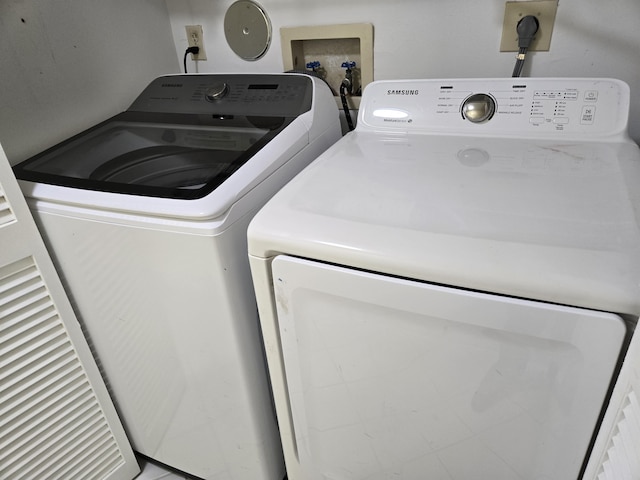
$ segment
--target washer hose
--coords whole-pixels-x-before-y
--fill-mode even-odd
[[[354,130],[354,127],[350,112],[347,101],[347,96],[346,98],[347,93],[350,88],[346,84],[347,82],[345,78],[341,84],[339,90],[341,100],[347,123],[349,130],[352,131]]]

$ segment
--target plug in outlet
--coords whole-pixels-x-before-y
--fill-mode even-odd
[[[536,17],[539,23],[539,29],[528,51],[549,51],[552,32],[558,4],[558,0],[537,0],[535,1],[507,1],[505,5],[505,11],[502,36],[500,48],[500,52],[507,52],[518,51],[518,35],[516,29],[518,22],[524,17],[528,15],[532,15]]]
[[[191,60],[207,60],[206,53],[204,47],[203,34],[203,30],[201,25],[189,25],[185,26],[188,44],[189,47],[199,47],[199,54],[191,54]]]

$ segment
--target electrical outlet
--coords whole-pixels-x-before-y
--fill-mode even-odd
[[[528,51],[549,51],[550,47],[551,37],[558,4],[558,0],[538,0],[536,1],[507,1],[505,5],[505,11],[502,36],[500,48],[500,52],[507,52],[518,51],[518,37],[516,28],[519,20],[528,15],[532,15],[536,17],[539,23],[539,28]]]
[[[191,54],[191,60],[207,60],[205,49],[204,47],[203,30],[201,25],[185,25],[188,45],[190,47],[199,47],[199,54]]]

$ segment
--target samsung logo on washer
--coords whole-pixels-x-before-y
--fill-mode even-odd
[[[415,89],[416,90],[407,90],[403,89],[397,90],[393,90],[389,89],[391,90],[387,90],[387,95],[391,95],[410,96],[414,96],[419,95],[419,90]]]
[[[184,85],[183,84],[177,83],[164,83],[160,86],[163,88],[167,87],[174,88],[180,88]]]

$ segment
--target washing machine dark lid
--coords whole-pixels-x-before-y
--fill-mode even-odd
[[[14,167],[17,178],[28,181],[100,191],[169,198],[192,199],[200,198],[211,192],[250,159],[296,117],[222,115],[224,116],[124,112]]]

